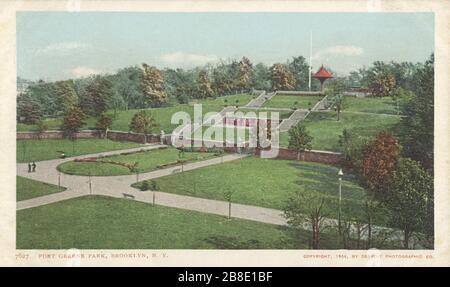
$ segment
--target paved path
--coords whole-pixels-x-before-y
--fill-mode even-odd
[[[292,109],[291,108],[287,108],[271,107],[249,107],[245,106],[244,108],[248,110],[266,110],[273,111],[271,110],[276,111],[292,111]]]
[[[172,167],[139,174],[138,178],[134,175],[107,176],[89,176],[70,175],[57,172],[56,167],[61,163],[72,160],[76,157],[59,159],[38,162],[36,172],[32,173],[28,173],[27,163],[17,164],[17,175],[52,184],[58,185],[58,177],[60,180],[60,184],[68,189],[62,192],[17,202],[17,210],[30,208],[63,200],[91,194],[100,194],[114,196],[123,196],[123,193],[133,193],[137,191],[129,185],[139,181],[156,178],[171,175],[183,171],[187,171],[225,162],[240,159],[247,156],[246,154],[231,154],[225,156],[187,164],[183,166],[176,166]],[[112,152],[108,152],[108,154],[118,154],[122,152],[128,152],[137,149],[128,149]],[[106,155],[106,153],[97,153],[77,157],[91,157],[101,155]],[[153,149],[161,147],[161,145],[154,145],[145,149]]]
[[[182,167],[178,166],[168,168],[140,174],[138,179],[135,175],[107,176],[80,176],[61,174],[61,186],[67,187],[65,191],[17,202],[17,210],[21,210],[40,206],[88,195],[101,195],[119,198],[123,198],[124,194],[133,196],[133,200],[152,204],[153,198],[153,191],[143,192],[130,186],[135,182],[167,176],[187,171],[244,158],[247,154],[231,154],[225,156],[187,164]],[[159,205],[226,216],[228,215],[228,202],[155,191],[155,202]],[[231,209],[231,217],[285,226],[287,222],[281,210],[233,203]],[[50,160],[38,162],[38,167],[34,173],[28,173],[27,163],[17,164],[17,175],[52,184],[58,184],[58,172],[55,168],[60,164],[78,157]],[[149,145],[145,147],[84,155],[77,158],[117,154],[144,149],[148,150],[163,147],[160,145]],[[382,227],[373,226],[373,231],[382,230],[392,231],[390,239],[397,240],[401,239],[401,232]],[[338,220],[325,218],[324,225],[329,226],[336,226]],[[305,224],[302,228],[310,229],[309,225]]]

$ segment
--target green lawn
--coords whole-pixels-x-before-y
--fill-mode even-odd
[[[61,126],[62,122],[61,119],[48,118],[43,120],[47,125],[48,126],[48,130],[59,130]],[[17,131],[36,131],[38,130],[36,125],[32,125],[20,123],[17,123],[16,128]]]
[[[79,139],[74,142],[66,139],[60,139],[56,140],[48,139],[44,139],[40,140],[19,140],[15,142],[17,143],[16,156],[17,162],[42,161],[42,160],[57,159],[60,155],[59,151],[64,151],[68,157],[92,153],[123,149],[133,148],[141,146],[140,144],[131,142],[122,142],[105,139]],[[72,150],[74,146],[76,150]]]
[[[381,130],[390,129],[399,122],[400,117],[388,115],[366,114],[361,114],[343,111],[341,115],[340,121],[336,121],[336,112],[314,112],[309,115],[304,122],[307,129],[313,137],[312,144],[312,148],[318,150],[339,151],[340,149],[338,142],[340,136],[345,128],[360,136],[373,136]],[[287,132],[280,133],[280,144],[283,148],[288,146],[289,137]]]
[[[278,112],[279,114],[279,119],[285,119],[290,117],[290,116],[293,112],[293,110],[280,110],[260,109],[253,109],[243,108],[239,108],[238,111],[242,112],[245,114],[250,112],[254,112],[256,115],[257,116],[262,118],[262,115],[260,115],[261,112],[265,112],[267,113],[265,117],[270,118],[272,112]]]
[[[62,123],[62,119],[58,118],[47,118],[43,120],[47,125],[48,127],[47,131],[48,130],[60,130],[61,128]],[[34,125],[19,123],[16,124],[16,129],[18,132],[23,131],[38,131],[37,125]],[[91,117],[90,117],[85,120],[86,124],[81,128],[83,129],[95,129],[95,127],[96,119]]]
[[[329,213],[329,217],[337,217],[338,181],[338,168],[321,164],[282,160],[273,160],[250,157],[244,159],[164,177],[155,180],[161,191],[217,200],[225,200],[224,192],[233,191],[232,202],[278,209],[283,209],[291,194],[299,190],[307,196],[323,196],[326,201],[326,208]],[[364,189],[359,186],[355,178],[351,175],[346,175],[343,180],[343,185],[342,189],[344,214],[351,216],[361,215],[363,203],[366,197]],[[378,222],[384,223],[384,219],[379,215]],[[141,183],[133,185],[137,187]]]
[[[249,94],[237,94],[235,95],[231,95],[218,97],[214,98],[204,99],[199,99],[193,100],[189,103],[191,104],[195,104],[196,103],[206,105],[220,106],[222,107],[225,105],[237,105],[241,106],[245,105],[252,100],[253,96]],[[238,102],[235,101],[237,100]]]
[[[152,132],[159,133],[162,129],[166,134],[170,133],[177,127],[181,124],[171,124],[171,119],[173,114],[177,112],[185,112],[189,114],[191,118],[191,121],[194,121],[194,105],[176,105],[178,106],[159,108],[149,109],[159,127],[153,128]],[[116,118],[113,120],[112,129],[113,130],[129,131],[129,124],[133,116],[138,110],[129,110],[127,111],[121,111],[117,113]],[[213,105],[202,105],[202,114],[204,115],[209,112],[218,112],[222,110],[223,106]]]
[[[345,97],[344,104],[344,110],[351,112],[363,112],[372,113],[391,114],[396,115],[397,111],[395,103],[390,97],[381,98],[369,97],[363,98],[349,97]]]
[[[263,107],[282,108],[290,108],[294,107],[304,109],[312,108],[318,101],[323,98],[320,96],[308,96],[280,95],[276,95],[264,103]]]
[[[162,129],[167,133],[172,132],[179,124],[171,124],[172,115],[177,112],[186,112],[191,116],[191,120],[193,121],[194,111],[193,103],[191,104],[175,104],[174,106],[148,109],[155,119],[158,126],[151,131],[158,134]],[[115,113],[111,109],[108,113],[113,117],[112,130],[129,131],[129,124],[134,114],[141,110],[137,109],[133,109],[129,110],[118,111]],[[203,114],[210,112],[220,112],[223,108],[222,99],[220,98],[201,101],[203,103],[202,110]],[[45,120],[50,130],[59,130],[62,123],[61,119],[50,118]],[[243,94],[239,95],[228,96],[229,100],[234,102],[236,99],[240,99],[240,105],[246,103],[251,99],[250,95]],[[17,126],[17,131],[36,131],[37,129],[36,125],[29,125],[18,123]],[[95,129],[96,118],[92,117],[88,117],[86,120],[86,125],[82,128],[87,129]]]
[[[158,166],[164,164],[176,163],[179,158],[179,150],[172,148],[166,148],[124,155],[118,155],[110,156],[100,159],[103,161],[112,161],[131,164],[138,162],[137,169],[140,172],[147,172],[158,169]],[[135,174],[125,166],[103,162],[81,162],[69,161],[59,165],[58,168],[61,172],[74,175],[110,176]],[[214,157],[214,153],[184,152],[184,159],[190,162],[208,159]]]
[[[129,200],[111,198],[99,196],[89,196],[28,209],[17,211],[17,238],[16,245],[17,249],[67,249],[71,248],[88,249],[295,249],[308,249],[309,231],[294,231],[290,228],[239,219],[228,219],[221,216],[147,204]],[[335,240],[325,234],[321,240],[322,248],[334,248]]]
[[[58,186],[26,178],[18,176],[16,178],[16,183],[17,201],[21,201],[50,194],[60,192],[66,189],[63,187],[58,188]]]

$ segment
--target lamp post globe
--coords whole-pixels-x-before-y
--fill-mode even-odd
[[[338,173],[339,181],[339,204],[338,221],[338,231],[340,235],[341,233],[341,209],[342,191],[342,178],[344,174],[342,170],[343,169],[339,169]]]

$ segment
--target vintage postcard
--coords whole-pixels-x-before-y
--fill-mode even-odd
[[[1,60],[1,180],[0,265],[13,266],[446,266],[450,264],[449,124],[449,3],[445,1],[412,2],[390,1],[250,1],[242,3],[226,1],[126,1],[70,1],[4,1],[0,5]]]

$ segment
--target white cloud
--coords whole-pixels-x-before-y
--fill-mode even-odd
[[[329,56],[359,56],[363,54],[364,52],[363,48],[355,46],[348,46],[338,45],[336,46],[335,46],[320,50],[316,52],[313,56],[314,59],[323,58],[325,58]]]
[[[37,50],[36,53],[39,54],[45,54],[57,52],[65,52],[84,49],[85,49],[91,46],[89,45],[84,43],[74,42],[60,42],[62,43],[57,43],[51,44],[43,48]]]
[[[189,54],[181,52],[174,52],[176,53],[171,53],[165,54],[160,56],[160,60],[165,63],[168,64],[182,64],[188,66],[199,66],[204,65],[208,63],[214,63],[219,61],[221,59],[215,55],[207,55],[193,54]]]
[[[103,72],[100,70],[84,66],[79,66],[70,70],[70,74],[76,78],[79,78],[97,74],[101,74]]]

